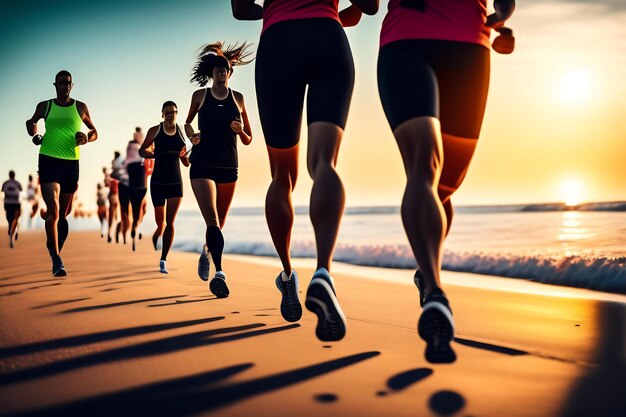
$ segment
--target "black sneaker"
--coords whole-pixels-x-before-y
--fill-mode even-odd
[[[67,272],[65,271],[63,263],[60,256],[56,255],[52,257],[52,272],[53,276],[58,277],[66,276]]]
[[[414,282],[418,290],[419,296],[420,307],[423,307],[424,303],[423,289],[424,287],[424,278],[420,270],[418,269],[415,274],[414,278]]]
[[[305,306],[310,311],[317,315],[318,321],[316,328],[316,336],[322,341],[336,341],[340,340],[345,336],[346,330],[346,320],[336,297],[333,281],[328,272],[324,267],[315,272],[307,290]]]
[[[226,283],[226,278],[225,274],[221,271],[217,271],[212,279],[209,284],[209,288],[212,293],[218,298],[227,298],[229,295],[229,291],[228,287]]]
[[[203,245],[203,248],[199,258],[198,265],[198,275],[202,281],[208,281],[210,269],[210,265],[209,254],[207,245]]]
[[[276,278],[275,283],[282,295],[282,299],[280,307],[281,314],[284,319],[289,322],[296,322],[302,317],[302,308],[299,301],[298,292],[299,285],[298,280],[298,276],[295,270],[293,270],[288,280],[283,280],[284,271]]]
[[[454,337],[454,323],[451,310],[447,299],[444,293],[440,290],[436,290],[425,298],[423,310],[418,322],[417,328],[419,336],[427,342],[425,357],[428,362],[435,363],[453,363],[456,359],[456,355],[450,344]]]

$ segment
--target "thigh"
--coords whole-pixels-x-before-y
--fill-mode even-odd
[[[207,225],[215,225],[219,226],[219,218],[217,212],[217,185],[213,180],[207,179],[191,179],[192,188],[202,215]]]
[[[330,19],[313,19],[315,27],[310,30],[308,35],[313,37],[306,67],[308,88],[307,95],[307,124],[318,122],[328,122],[345,129],[349,109],[354,85],[354,69],[353,58],[347,38],[343,29],[339,23]]]
[[[424,52],[422,46],[424,41],[418,40],[404,40],[391,43],[382,47],[379,53],[377,68],[377,78],[380,97],[386,117],[391,127],[394,132],[403,123],[415,118],[427,116],[439,119],[438,86],[436,76],[428,57]]]
[[[303,106],[306,84],[304,77],[305,66],[299,56],[304,54],[293,33],[294,27],[291,21],[277,23],[264,32],[260,41],[255,64],[255,82],[259,115],[266,144],[275,148],[290,148],[299,142]],[[296,56],[285,57],[285,51]]]
[[[41,184],[42,197],[46,205],[46,209],[49,211],[54,208],[54,209],[58,209],[59,205],[60,185],[56,182],[47,182]]]

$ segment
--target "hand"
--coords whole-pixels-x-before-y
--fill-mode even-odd
[[[197,133],[193,133],[189,138],[192,144],[194,145],[198,145],[200,142],[200,132],[195,132]]]
[[[32,137],[32,141],[34,145],[38,146],[42,144],[43,140],[43,139],[42,135],[38,134],[36,134]]]
[[[504,26],[505,22],[510,18],[513,13],[515,9],[515,0],[494,0],[494,6],[495,12],[487,17],[486,25],[495,29]]]
[[[77,133],[76,131],[75,137],[76,145],[78,146],[85,145],[87,142],[88,144],[88,139],[86,135],[83,132],[79,131]]]
[[[243,130],[243,125],[240,121],[236,120],[234,120],[231,124],[230,126],[233,132],[237,134],[241,133]]]
[[[184,146],[179,153],[179,157],[181,158],[185,157],[190,153],[187,150],[186,146]]]
[[[503,26],[497,29],[496,29],[499,33],[498,37],[493,40],[492,47],[497,53],[504,54],[509,54],[513,52],[515,45],[515,39],[513,35],[513,30]]]

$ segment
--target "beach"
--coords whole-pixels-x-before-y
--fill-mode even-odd
[[[136,253],[129,246],[108,244],[93,231],[71,232],[62,255],[69,276],[61,279],[52,277],[42,231],[21,232],[15,249],[9,250],[5,238],[0,243],[0,365],[0,415],[206,415],[247,416],[305,415],[344,416],[350,414],[370,416],[618,416],[626,413],[626,296],[544,285],[501,278],[502,285],[492,286],[479,275],[443,271],[444,284],[452,304],[456,325],[456,363],[436,366],[423,359],[424,344],[415,331],[420,305],[408,271],[350,266],[333,271],[338,296],[347,317],[348,334],[341,342],[323,343],[314,338],[315,316],[306,310],[298,323],[284,322],[279,311],[280,295],[273,282],[280,269],[278,260],[225,255],[224,264],[231,296],[217,300],[197,276],[197,254],[173,251],[168,258],[169,276],[158,273],[158,257],[147,238],[140,241]],[[310,263],[295,264],[300,276],[301,302],[313,270]],[[406,283],[385,279],[385,272],[406,274]]]

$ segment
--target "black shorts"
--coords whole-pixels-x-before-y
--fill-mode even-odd
[[[256,57],[255,79],[258,107],[266,144],[275,148],[289,148],[295,146],[299,139],[305,90],[308,84],[307,101],[307,124],[320,121],[332,123],[344,129],[347,117],[354,84],[354,67],[352,55],[344,30],[337,21],[327,18],[312,18],[283,21],[272,25],[261,35]]]
[[[147,192],[147,188],[136,189],[128,188],[129,200],[132,208],[133,218],[139,220],[141,207]],[[182,195],[182,189],[181,191],[181,197]],[[154,202],[154,196],[153,200]]]
[[[60,192],[63,193],[73,194],[78,188],[79,170],[79,160],[68,160],[56,158],[41,154],[39,154],[38,174],[40,184],[53,183],[58,183],[60,186]]]
[[[236,182],[238,178],[238,172],[237,168],[219,168],[204,166],[203,165],[191,164],[190,171],[190,179],[207,179],[212,180],[216,183],[229,183]]]
[[[129,202],[130,202],[129,197],[129,187],[125,185],[120,182],[118,185],[118,197],[120,205],[120,209],[123,213],[127,213],[128,212]],[[144,194],[145,196],[145,191]]]
[[[167,199],[172,198],[179,198],[183,196],[183,190],[182,183],[172,184],[162,184],[154,183],[152,180],[150,184],[151,199],[154,207],[163,207]],[[131,197],[131,205],[132,203],[132,195]],[[133,212],[135,211],[133,205]]]
[[[6,217],[9,226],[10,226],[18,211],[22,209],[20,204],[9,203],[5,203],[4,206]]]
[[[378,84],[381,101],[390,126],[394,131],[402,123],[416,117],[431,116],[440,120],[442,132],[466,138],[478,138],[482,123],[488,91],[490,67],[490,51],[483,46],[471,43],[437,40],[416,39],[396,41],[383,46],[379,51],[378,64]]]

